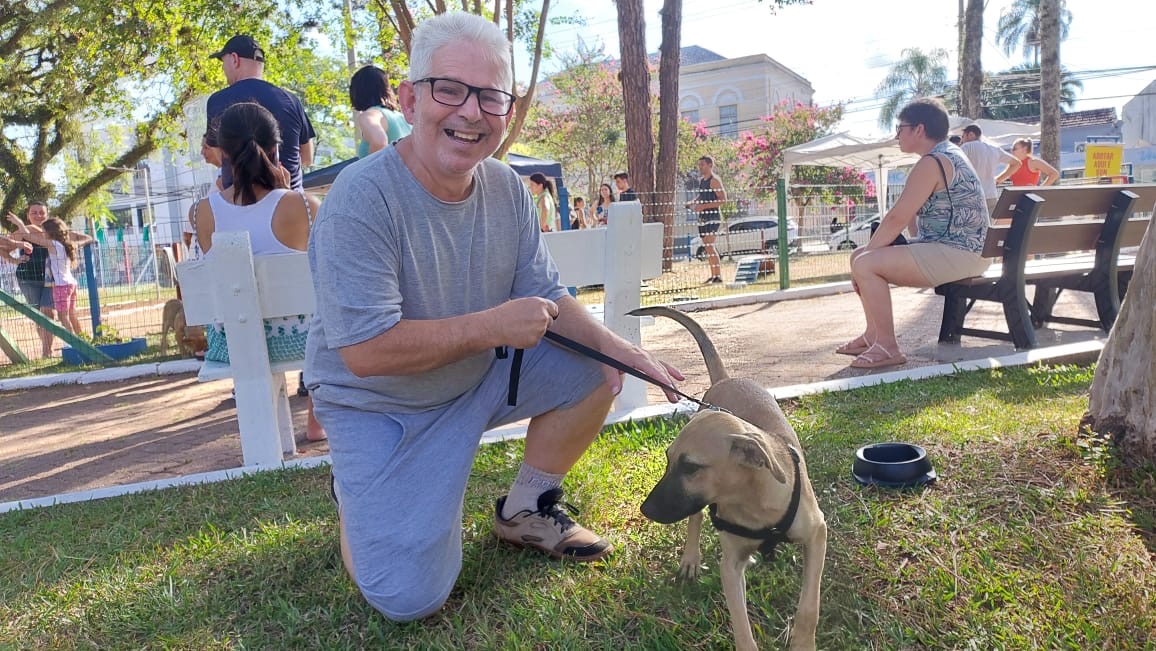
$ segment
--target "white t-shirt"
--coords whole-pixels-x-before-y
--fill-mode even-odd
[[[1011,154],[996,146],[980,140],[973,140],[960,145],[961,149],[968,158],[975,170],[984,192],[985,198],[994,200],[998,195],[998,190],[995,183],[995,179],[998,175],[997,167],[1002,163],[1009,163],[1015,159]]]

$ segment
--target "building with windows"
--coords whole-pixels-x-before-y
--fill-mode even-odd
[[[755,126],[761,118],[773,112],[775,106],[783,102],[813,105],[814,90],[808,80],[763,53],[729,59],[698,46],[682,48],[679,84],[679,109],[684,118],[695,123],[703,122],[710,132],[733,138]]]

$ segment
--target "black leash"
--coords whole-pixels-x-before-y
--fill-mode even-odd
[[[587,357],[675,394],[700,406],[707,409],[726,412],[726,410],[681,392],[676,388],[603,353],[555,332],[547,330],[545,334],[545,338],[555,343]],[[515,406],[519,381],[523,349],[515,349],[511,367],[508,397],[508,406]],[[496,348],[497,358],[504,359],[508,356],[505,347]]]
[[[718,530],[727,532],[745,538],[763,541],[758,550],[768,561],[773,560],[776,546],[780,543],[789,541],[787,534],[796,516],[800,500],[801,490],[800,456],[794,447],[788,447],[793,459],[795,475],[790,501],[787,510],[779,522],[771,526],[756,530],[724,520],[717,515],[717,504],[709,504],[709,515],[713,525]]]

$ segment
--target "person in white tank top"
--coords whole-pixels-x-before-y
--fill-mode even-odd
[[[196,208],[194,229],[197,241],[206,257],[212,256],[212,236],[215,231],[245,231],[249,234],[254,256],[285,254],[305,251],[313,218],[319,207],[318,199],[289,189],[288,172],[276,161],[280,138],[276,120],[270,112],[258,104],[246,102],[233,105],[222,114],[218,130],[218,141],[232,167],[233,182],[231,186],[200,201]],[[311,314],[265,320],[266,340],[271,361],[303,359]],[[212,361],[228,362],[227,338],[222,327],[215,325],[206,331],[209,348],[204,359]],[[312,442],[326,439],[324,430],[314,417],[311,401],[306,438]]]

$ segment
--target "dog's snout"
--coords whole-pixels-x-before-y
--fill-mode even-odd
[[[641,505],[640,510],[645,517],[661,524],[672,524],[688,517],[694,513],[701,511],[705,506],[705,502],[699,498],[686,492],[680,482],[669,478],[663,478],[653,489]]]

